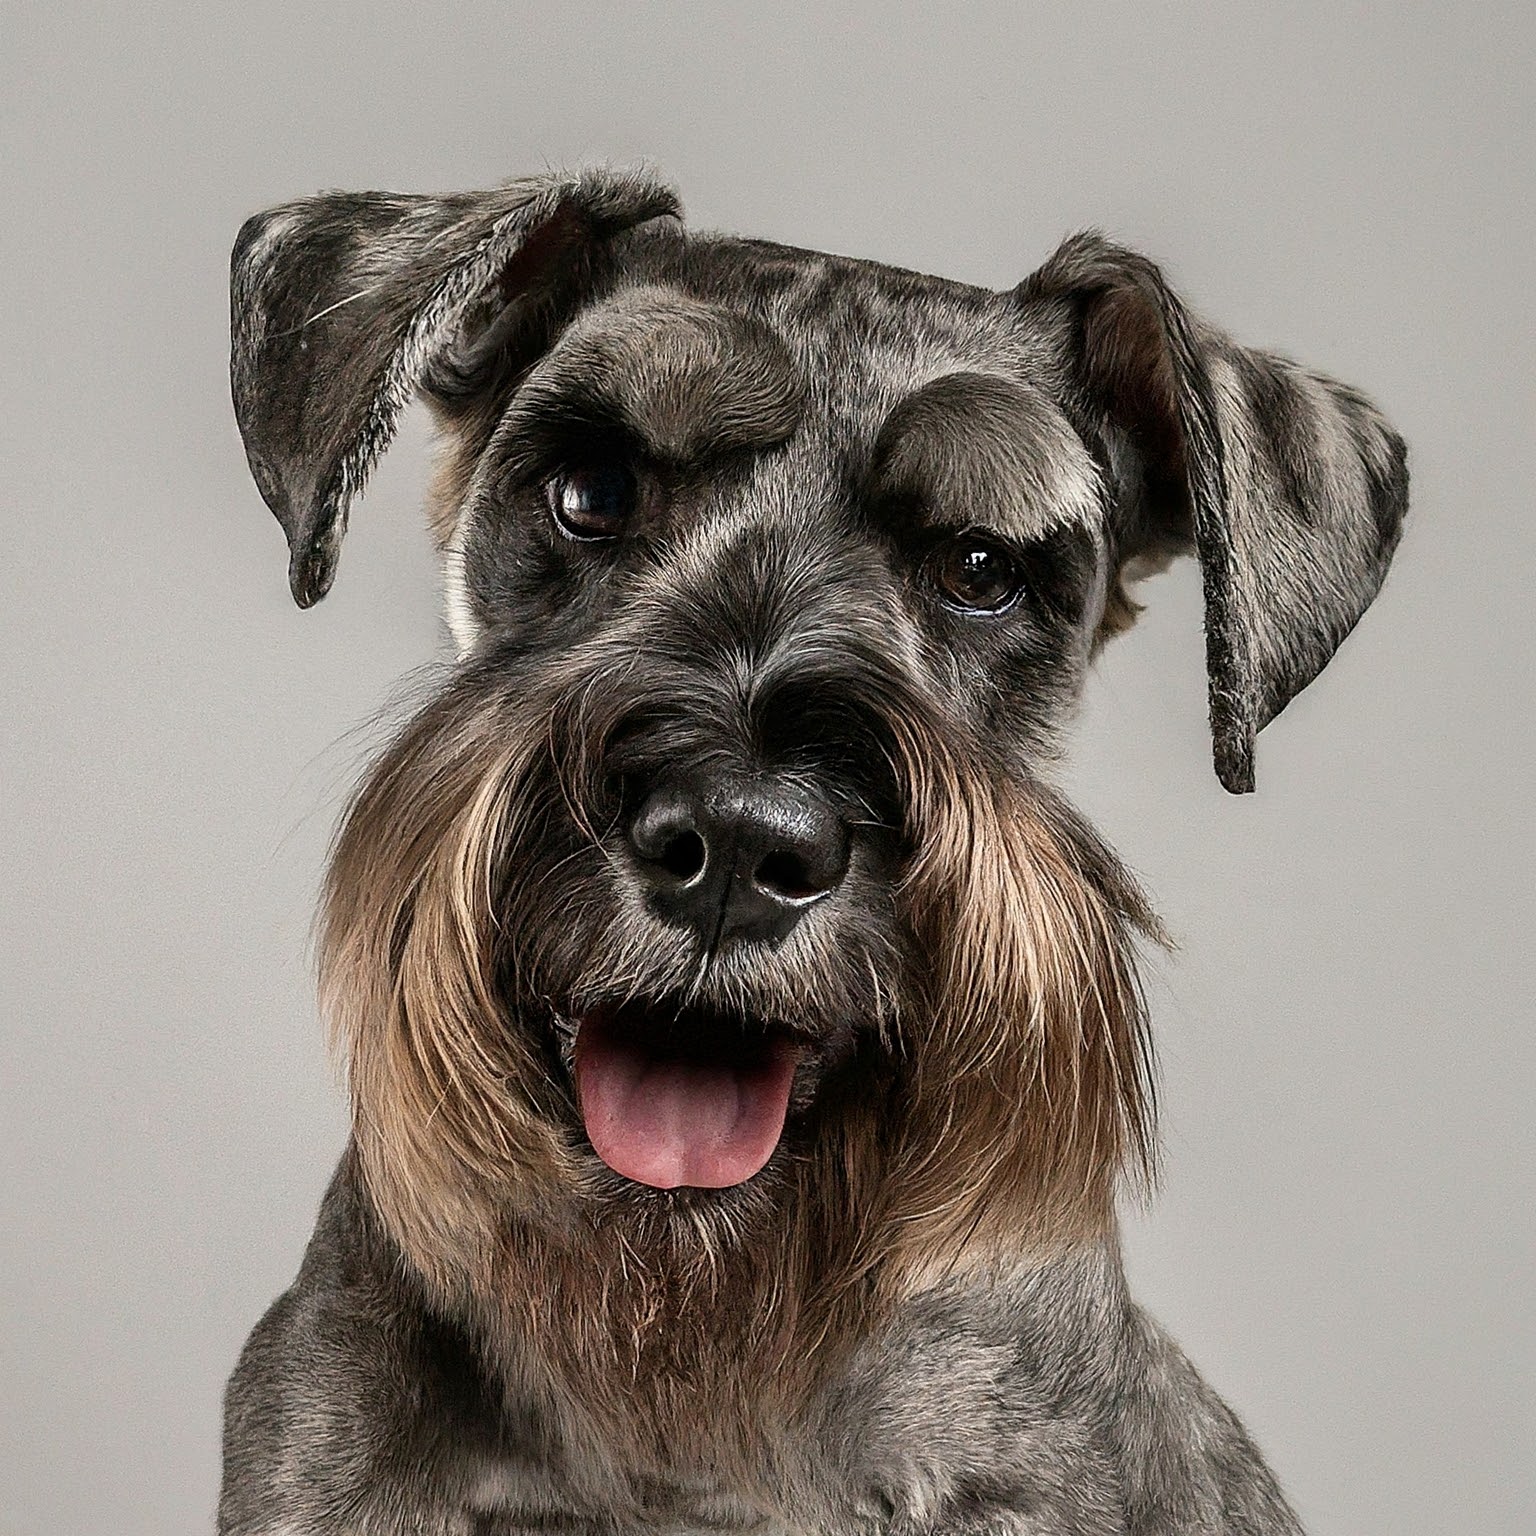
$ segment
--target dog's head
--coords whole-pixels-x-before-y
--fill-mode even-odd
[[[289,537],[293,595],[307,607],[330,587],[348,509],[413,393],[432,402],[445,445],[429,509],[444,555],[456,671],[367,778],[341,835],[328,886],[322,970],[328,1005],[350,1052],[358,1147],[376,1202],[426,1272],[488,1264],[508,1221],[558,1226],[593,1210],[635,1235],[687,1229],[708,1249],[767,1220],[794,1225],[805,1249],[904,1251],[924,1263],[974,1238],[1040,1243],[1103,1226],[1120,1171],[1148,1157],[1151,1096],[1131,943],[1153,925],[1130,879],[1041,776],[1096,645],[1135,617],[1126,583],[1186,552],[1203,568],[1216,770],[1229,790],[1251,789],[1254,734],[1317,674],[1376,593],[1397,539],[1407,493],[1402,443],[1356,391],[1278,358],[1242,348],[1188,315],[1149,262],[1094,235],[1074,237],[1019,287],[999,293],[820,253],[684,231],[672,193],[642,176],[583,172],[456,198],[324,195],[251,219],[234,249],[234,396],[255,479]]]

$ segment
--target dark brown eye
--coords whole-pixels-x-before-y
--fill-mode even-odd
[[[545,493],[550,512],[559,528],[569,537],[586,541],[612,539],[619,534],[635,507],[636,493],[634,478],[622,464],[611,463],[561,472],[546,482]]]
[[[943,600],[952,607],[970,612],[993,613],[1003,611],[1013,604],[1022,590],[1023,578],[1016,560],[1005,548],[981,535],[964,534],[946,541],[933,552],[928,563],[929,573]]]

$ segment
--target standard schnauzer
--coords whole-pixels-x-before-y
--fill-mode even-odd
[[[1254,736],[1319,672],[1380,588],[1406,509],[1404,444],[1355,389],[1229,338],[1189,314],[1147,259],[1086,233],[1004,293],[768,242],[686,232],[673,193],[645,175],[585,170],[458,197],[323,194],[252,218],[233,251],[233,394],[254,477],[289,539],[293,596],[307,608],[330,588],[348,510],[413,394],[428,399],[442,433],[429,516],[443,555],[457,665],[367,776],[339,834],[324,893],[319,966],[324,1008],[348,1064],[354,1128],[296,1282],[254,1330],[228,1391],[220,1530],[228,1536],[418,1536],[715,1531],[1176,1536],[1296,1533],[1298,1524],[1242,1426],[1126,1292],[1115,1236],[1116,1192],[1149,1176],[1154,1102],[1135,948],[1159,930],[1132,878],[1050,783],[1057,738],[1099,644],[1134,621],[1133,581],[1188,552],[1202,569],[1216,771],[1229,791],[1252,789]]]

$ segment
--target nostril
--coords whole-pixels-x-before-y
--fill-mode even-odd
[[[693,880],[703,872],[707,861],[707,849],[704,840],[697,832],[689,830],[677,833],[666,842],[657,861],[673,878],[684,882]]]
[[[653,883],[674,888],[693,884],[704,872],[709,860],[709,852],[699,808],[689,796],[676,789],[663,789],[648,798],[630,823],[628,840],[646,875]]]
[[[671,926],[691,928],[708,946],[734,940],[779,943],[805,910],[832,894],[848,871],[851,849],[849,833],[831,806],[809,791],[766,778],[744,781],[723,775],[698,784],[692,781],[665,783],[645,795],[626,828],[630,867],[653,914]]]
[[[827,887],[813,880],[804,860],[790,849],[774,849],[764,856],[754,871],[754,879],[757,885],[771,894],[787,901],[801,902],[825,893]]]

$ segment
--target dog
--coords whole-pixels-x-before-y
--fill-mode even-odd
[[[1128,1295],[1116,1244],[1115,1201],[1154,1173],[1154,1086],[1136,953],[1160,931],[1138,885],[1051,783],[1061,735],[1097,649],[1136,618],[1135,582],[1189,553],[1202,570],[1215,770],[1230,792],[1253,789],[1254,737],[1323,667],[1381,587],[1407,507],[1405,445],[1364,395],[1326,376],[1234,342],[1187,311],[1152,263],[1093,232],[1072,237],[1019,286],[1001,293],[834,255],[685,230],[674,193],[647,173],[586,169],[451,197],[324,194],[249,219],[232,254],[233,400],[255,482],[288,537],[292,596],[307,608],[331,587],[348,512],[412,396],[429,401],[441,435],[428,512],[443,557],[455,666],[366,777],[340,829],[322,898],[321,1003],[348,1065],[353,1130],[296,1281],[254,1330],[227,1390],[219,1530],[227,1536],[418,1536],[721,1531],[909,1536],[1279,1536],[1299,1524],[1240,1423]]]

